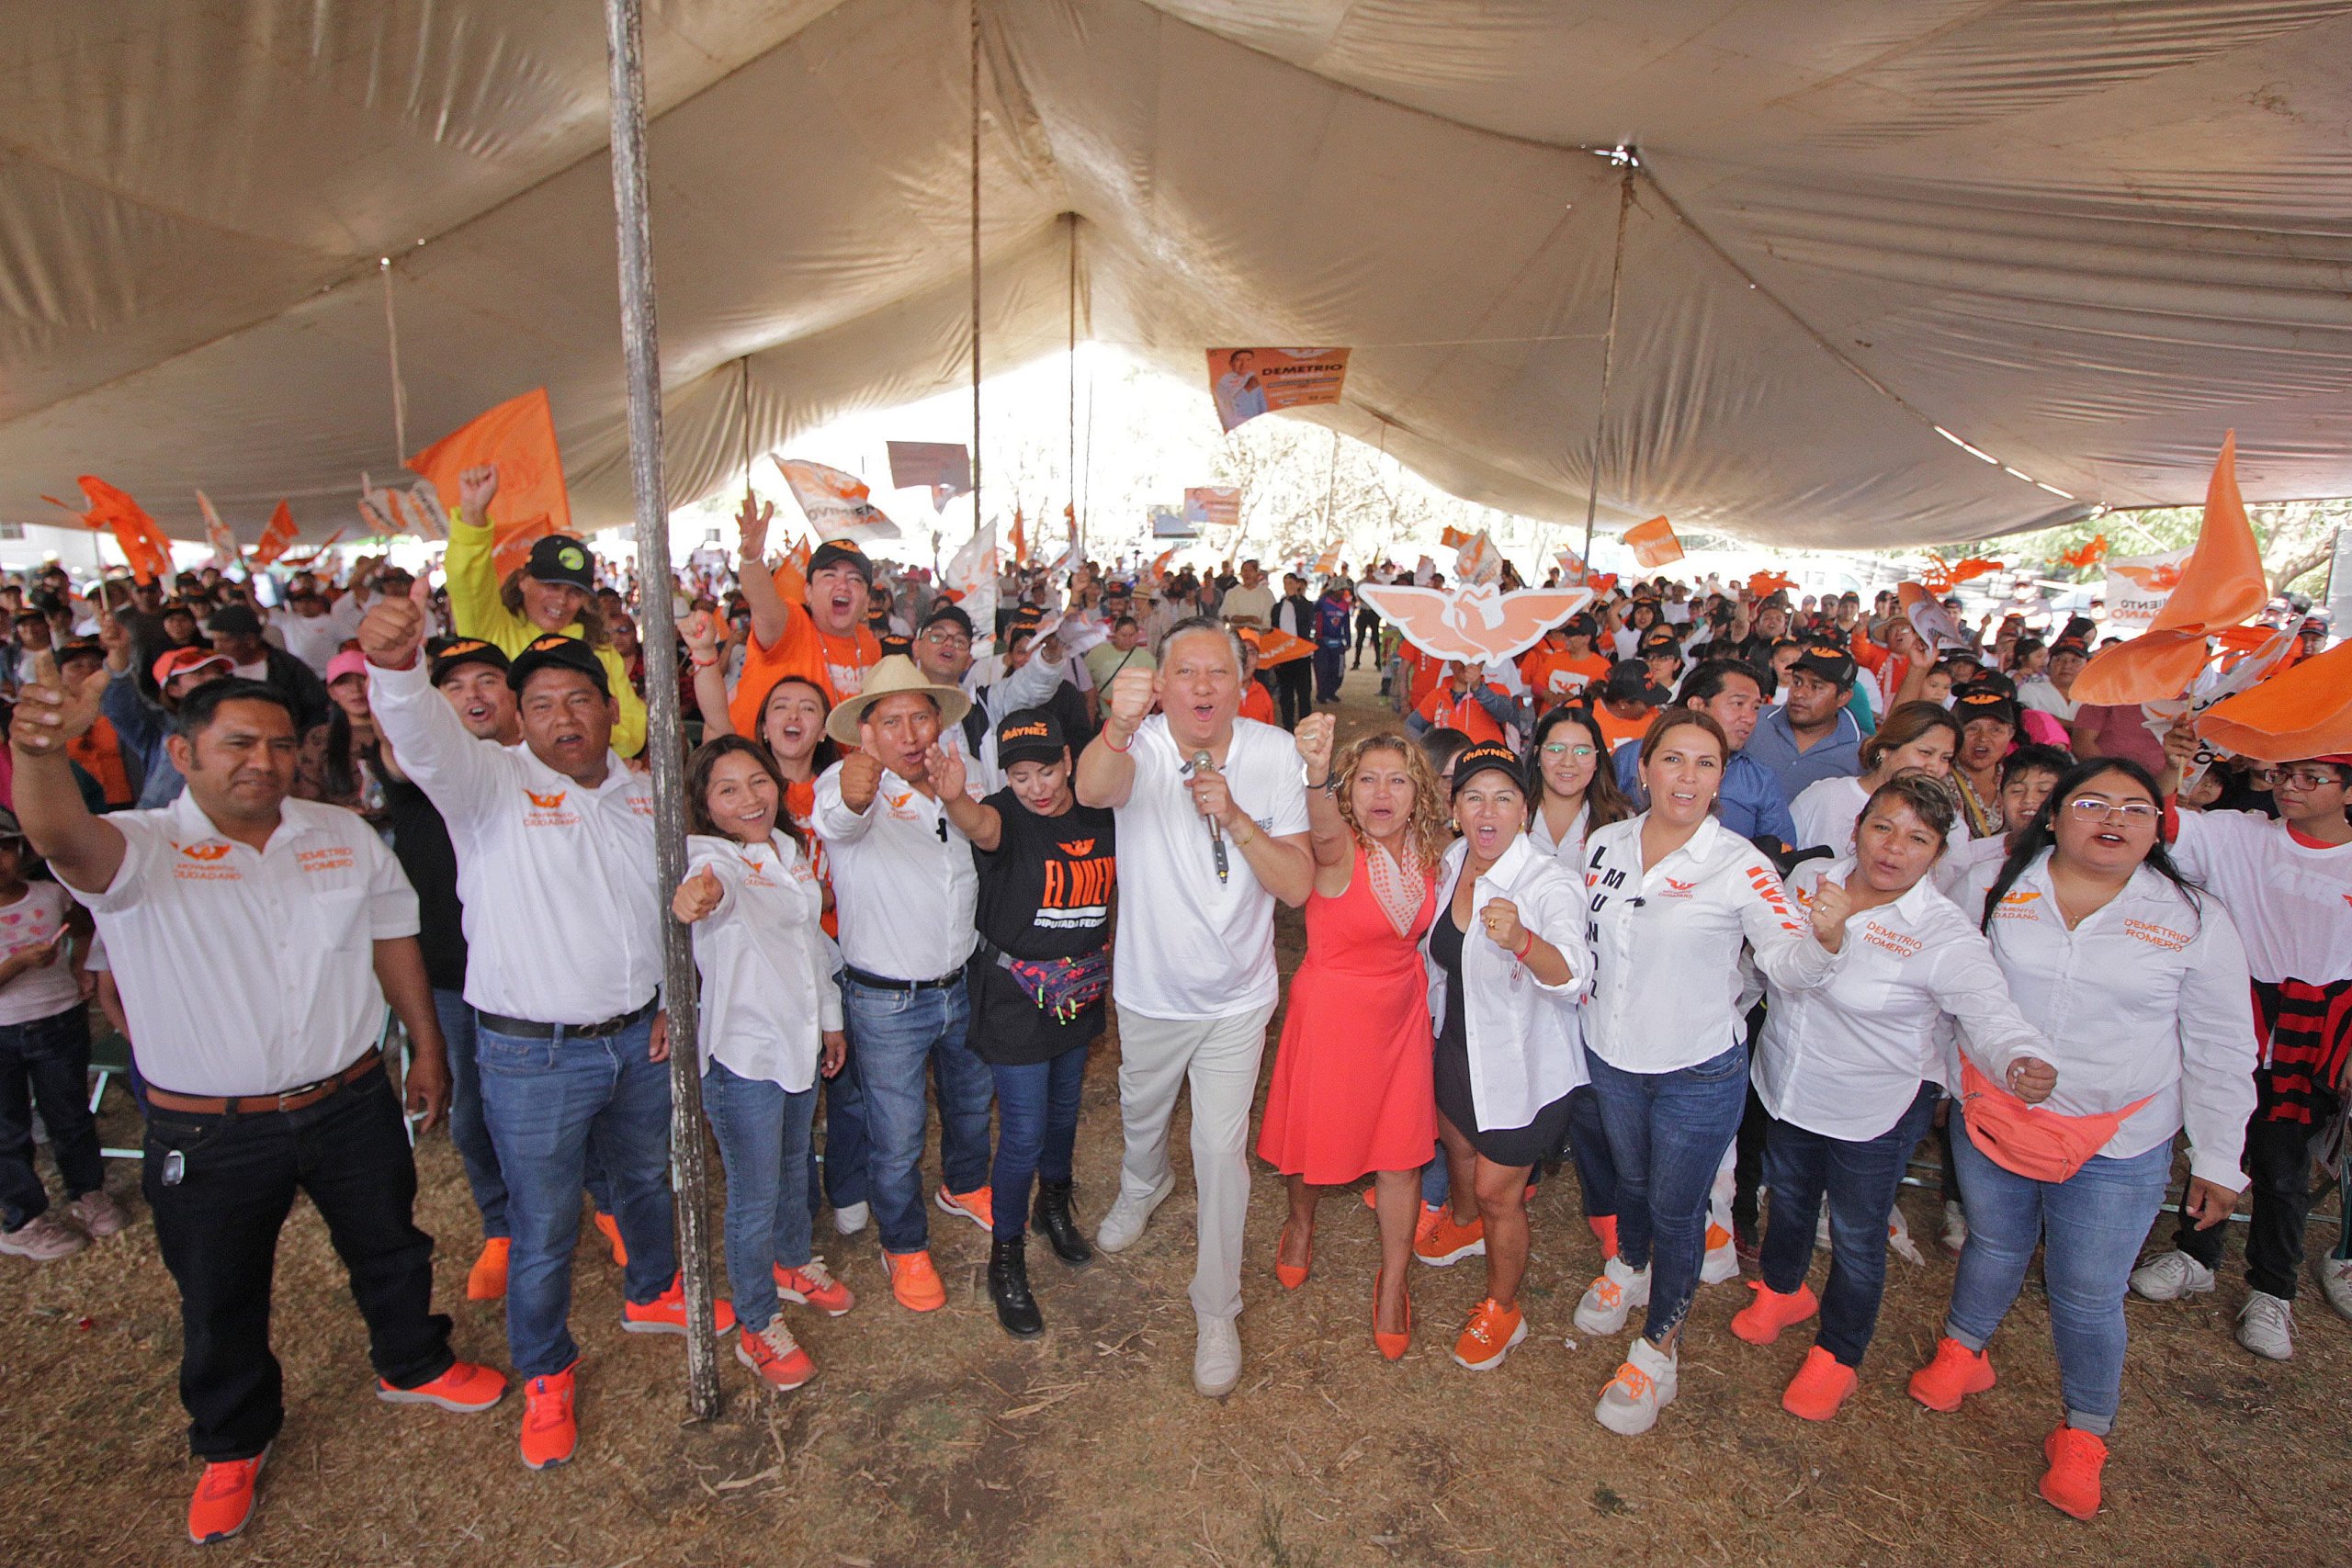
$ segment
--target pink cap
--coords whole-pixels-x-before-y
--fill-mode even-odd
[[[326,681],[329,685],[346,675],[367,676],[368,666],[364,654],[356,649],[345,649],[334,655],[327,669]]]

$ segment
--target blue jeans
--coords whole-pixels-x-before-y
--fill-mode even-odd
[[[507,1191],[483,1112],[474,1011],[464,1000],[460,990],[435,988],[432,991],[435,1009],[447,1043],[451,1089],[447,1124],[450,1139],[458,1153],[487,1239],[509,1235],[506,1213]]]
[[[2124,1307],[2127,1280],[2163,1203],[2172,1166],[2171,1140],[2127,1159],[2095,1156],[2064,1183],[2041,1182],[2010,1172],[1982,1154],[1964,1132],[1955,1128],[1952,1146],[1970,1230],[1957,1269],[1945,1332],[1974,1351],[1986,1346],[2018,1293],[2038,1243],[2042,1244],[2044,1280],[2068,1425],[2103,1437],[2110,1430],[2118,1406],[2127,1337]]]
[[[1926,1134],[1941,1091],[1934,1083],[1924,1083],[1893,1127],[1876,1138],[1858,1142],[1833,1138],[1775,1119],[1769,1123],[1763,1168],[1771,1200],[1759,1258],[1764,1282],[1773,1292],[1792,1293],[1803,1284],[1814,1253],[1818,1211],[1826,1193],[1829,1205],[1833,1260],[1821,1299],[1817,1342],[1847,1368],[1858,1368],[1873,1335],[1885,1282],[1888,1220],[1909,1155]]]
[[[987,1185],[989,1162],[989,1124],[992,1081],[989,1071],[967,1044],[969,1010],[966,984],[960,976],[947,987],[911,992],[865,986],[845,976],[843,985],[844,1015],[865,1113],[868,1184],[882,1247],[894,1255],[925,1250],[928,1234],[921,1166],[927,1119],[926,1073],[937,1077],[943,1180],[950,1190],[963,1193]]]
[[[553,1040],[505,1035],[477,1021],[477,1050],[485,1121],[507,1186],[507,1217],[513,1240],[508,1273],[507,1320],[511,1361],[517,1376],[527,1379],[561,1372],[579,1358],[568,1328],[572,1262],[580,1222],[579,1193],[591,1161],[604,1172],[628,1257],[623,1292],[630,1303],[648,1303],[668,1289],[678,1272],[669,1164],[672,1099],[667,1064],[650,1061],[650,1018],[611,1036],[575,1035],[560,1029]]]
[[[778,1301],[772,1266],[797,1269],[809,1262],[811,1252],[811,1216],[802,1185],[808,1178],[810,1129],[817,1098],[815,1088],[793,1093],[772,1081],[742,1077],[714,1059],[703,1076],[704,1108],[717,1139],[727,1181],[724,1234],[729,1290],[743,1331],[763,1331],[776,1314]]]
[[[1584,1210],[1589,1220],[1612,1217],[1618,1213],[1618,1180],[1604,1126],[1598,1093],[1589,1084],[1571,1092],[1569,1102],[1570,1155],[1578,1177]]]
[[[1021,1238],[1028,1220],[1033,1178],[1065,1184],[1070,1180],[1087,1047],[1080,1043],[1043,1063],[990,1066],[998,1105],[998,1140],[991,1176],[994,1235],[1007,1238]]]
[[[1653,1269],[1643,1335],[1657,1346],[1679,1325],[1695,1294],[1704,1253],[1708,1200],[1714,1177],[1738,1129],[1747,1093],[1748,1050],[1743,1041],[1695,1066],[1667,1073],[1639,1074],[1622,1071],[1588,1050],[1589,1073],[1615,1173],[1620,1256],[1630,1269]]]
[[[56,1015],[0,1028],[0,1226],[14,1231],[47,1212],[51,1201],[36,1165],[32,1118],[37,1105],[70,1200],[103,1189],[103,1169],[99,1139],[89,1106],[90,1042],[86,1010],[78,1002]]]
[[[855,1042],[852,1040],[842,1070],[831,1078],[819,1077],[816,1091],[822,1095],[826,1131],[824,1150],[820,1157],[811,1143],[808,1200],[812,1219],[822,1202],[837,1211],[870,1201],[868,1146],[864,1103],[855,1066]],[[842,977],[836,972],[833,982],[838,987]]]

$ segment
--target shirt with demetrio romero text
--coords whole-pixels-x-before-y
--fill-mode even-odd
[[[124,861],[104,891],[69,890],[92,911],[109,955],[144,1077],[161,1089],[196,1096],[256,1096],[282,1092],[326,1078],[353,1064],[377,1041],[386,1003],[374,969],[374,942],[416,935],[418,901],[390,852],[365,820],[340,807],[285,800],[279,824],[261,851],[221,835],[189,794],[165,807],[117,813],[105,818],[125,840]]]

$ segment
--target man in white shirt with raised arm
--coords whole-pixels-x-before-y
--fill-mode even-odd
[[[508,1334],[514,1371],[526,1382],[521,1456],[534,1471],[571,1460],[577,1443],[572,1371],[580,1356],[568,1326],[582,1184],[592,1148],[602,1168],[626,1249],[624,1330],[684,1334],[670,1176],[668,1042],[660,993],[663,908],[655,884],[653,806],[648,781],[626,768],[609,744],[618,713],[595,649],[560,632],[534,637],[509,665],[524,739],[511,747],[474,737],[431,684],[421,651],[426,626],[417,601],[382,600],[362,622],[359,640],[369,662],[370,705],[403,770],[441,811],[456,851],[469,955],[464,998],[474,1010],[482,1113],[509,1194]],[[716,1328],[733,1326],[731,1308],[718,1303]]]
[[[354,812],[289,798],[300,748],[292,708],[281,692],[257,682],[220,681],[189,694],[175,712],[169,751],[187,787],[169,807],[92,817],[71,774],[65,746],[91,728],[107,679],[102,671],[67,691],[44,656],[48,682],[23,690],[12,731],[15,803],[25,834],[73,895],[94,912],[137,1047],[148,1100],[141,1176],[161,1255],[181,1295],[180,1389],[192,1451],[207,1464],[187,1514],[189,1540],[203,1546],[237,1535],[252,1517],[256,1476],[284,1422],[283,1377],[270,1346],[272,1280],[278,1236],[299,1190],[322,1214],[368,1326],[379,1398],[473,1414],[499,1403],[506,1382],[497,1371],[457,1360],[448,1348],[450,1318],[431,1313],[433,1241],[412,1220],[417,1181],[400,1101],[376,1043],[388,998],[412,1040],[405,1100],[431,1126],[447,1110],[446,1055],[417,941],[417,899],[388,848]]]
[[[1125,671],[1112,682],[1103,729],[1080,758],[1076,791],[1081,803],[1117,810],[1122,896],[1113,991],[1118,1017],[1121,1098],[1125,1144],[1120,1196],[1101,1224],[1097,1241],[1108,1253],[1126,1250],[1175,1184],[1166,1145],[1176,1097],[1188,1079],[1192,1089],[1192,1143],[1198,1202],[1198,1259],[1191,1293],[1198,1325],[1194,1385],[1209,1398],[1229,1393],[1240,1378],[1240,1268],[1249,1186],[1246,1133],[1267,1025],[1279,997],[1272,921],[1275,901],[1304,905],[1314,879],[1302,770],[1290,737],[1278,728],[1237,717],[1243,676],[1238,638],[1215,620],[1197,618],[1177,624],[1163,640],[1158,671]]]

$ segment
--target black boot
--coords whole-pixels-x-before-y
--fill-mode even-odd
[[[989,1288],[1001,1325],[1012,1337],[1034,1339],[1044,1332],[1044,1322],[1031,1291],[1026,1270],[1023,1235],[993,1236],[989,1270]]]
[[[1095,1254],[1072,1217],[1070,1207],[1072,1182],[1056,1182],[1040,1179],[1034,1204],[1031,1229],[1046,1237],[1057,1258],[1073,1268],[1090,1263]]]

